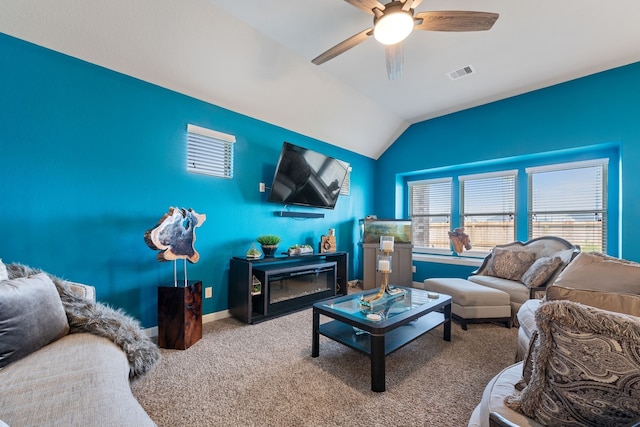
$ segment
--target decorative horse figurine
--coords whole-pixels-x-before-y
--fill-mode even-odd
[[[195,250],[194,245],[196,238],[195,233],[195,229],[203,224],[206,219],[206,215],[197,213],[191,208],[187,210],[170,207],[168,213],[161,218],[155,227],[145,232],[144,237],[146,244],[152,249],[160,251],[157,256],[158,261],[167,261],[179,259],[185,259],[192,263],[196,263],[199,259],[199,253]]]
[[[469,236],[464,233],[464,228],[463,227],[459,228],[455,228],[452,232],[448,232],[449,238],[454,247],[455,252],[461,255],[463,251],[463,247],[468,250],[472,249],[472,247]]]

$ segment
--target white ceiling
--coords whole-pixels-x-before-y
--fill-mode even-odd
[[[401,80],[387,80],[383,47],[371,38],[320,67],[309,62],[330,47],[372,25],[372,16],[341,0],[55,0],[0,0],[0,31],[34,43],[318,139],[376,159],[410,124],[630,63],[640,61],[640,0],[560,0],[425,0],[416,11],[443,10],[476,10],[501,14],[493,28],[487,32],[455,33],[414,31],[405,42],[405,66]],[[471,64],[477,73],[452,82],[446,73]]]

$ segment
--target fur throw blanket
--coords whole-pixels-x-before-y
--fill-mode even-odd
[[[69,282],[44,272],[52,279],[60,296],[69,324],[70,329],[69,333],[89,333],[107,338],[120,347],[127,356],[130,368],[129,377],[133,379],[148,373],[160,359],[160,352],[158,348],[145,333],[140,326],[138,321],[121,310],[112,308],[103,304],[94,302],[78,295],[71,290]],[[7,264],[8,275],[10,279],[30,276],[44,271],[19,264]]]

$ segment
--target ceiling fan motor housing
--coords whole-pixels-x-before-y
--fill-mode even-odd
[[[394,1],[386,4],[383,12],[374,7],[374,37],[381,43],[387,45],[392,45],[400,42],[406,38],[412,32],[414,23],[413,16],[413,9],[407,11],[403,10],[403,3],[399,1]]]

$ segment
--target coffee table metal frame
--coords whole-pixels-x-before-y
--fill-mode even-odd
[[[371,360],[371,389],[376,392],[385,392],[385,356],[393,352],[440,325],[444,325],[443,339],[451,342],[451,296],[440,294],[437,299],[428,298],[426,290],[398,287],[407,291],[407,301],[398,300],[394,304],[400,307],[400,311],[376,321],[367,319],[364,313],[359,310],[357,302],[362,296],[377,292],[377,290],[367,291],[322,301],[313,305],[312,357],[319,357],[319,336],[322,335],[368,355]],[[335,320],[320,324],[320,314]],[[352,310],[340,306],[349,305],[353,301]],[[354,327],[367,333],[356,334]],[[411,300],[411,306],[402,308],[402,304],[406,305]]]

